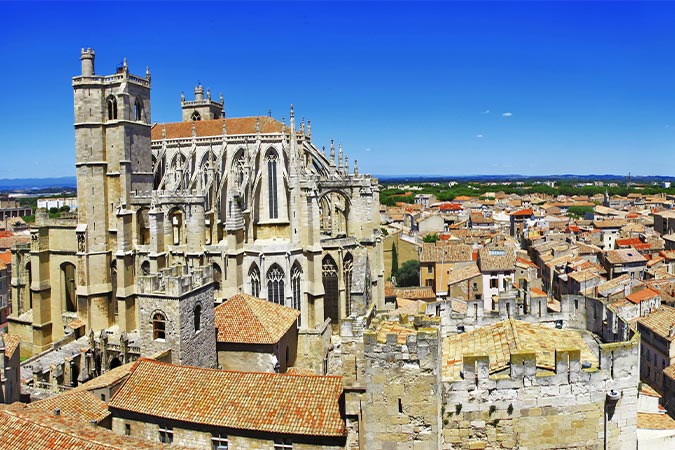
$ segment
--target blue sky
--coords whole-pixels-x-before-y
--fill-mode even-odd
[[[2,162],[0,178],[74,176],[73,112],[71,78],[80,72],[79,52],[85,46],[96,50],[96,73],[108,74],[126,57],[132,73],[143,74],[147,64],[152,72],[152,122],[180,121],[179,97],[182,89],[189,99],[198,80],[216,96],[222,91],[228,117],[268,114],[288,119],[289,104],[294,103],[297,117],[311,118],[314,143],[327,146],[331,137],[342,144],[351,161],[358,158],[360,170],[380,175],[425,174],[429,175],[602,173],[675,176],[675,3],[489,2],[452,3],[359,2],[281,3],[246,2],[166,3],[108,2],[68,3],[0,2],[0,43],[2,100],[0,104]]]

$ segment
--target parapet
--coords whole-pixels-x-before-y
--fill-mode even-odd
[[[180,266],[172,266],[152,275],[139,277],[138,286],[138,293],[148,295],[158,295],[170,297],[181,297],[188,293],[203,287],[212,283],[213,279],[211,266],[196,267]]]

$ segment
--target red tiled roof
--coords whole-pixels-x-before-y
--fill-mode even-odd
[[[517,256],[516,261],[520,263],[534,268],[538,268],[538,266],[531,261],[523,259],[523,258],[518,257]]]
[[[319,436],[344,436],[346,432],[344,419],[341,414],[339,403],[343,393],[342,378],[336,376],[296,375],[269,373],[235,372],[173,365],[140,358],[133,367],[129,378],[109,402],[109,408],[123,410],[173,420],[218,427],[274,433]]]
[[[215,308],[215,324],[218,330],[217,341],[227,343],[264,344],[276,344],[295,323],[300,312],[296,310],[245,294],[237,294],[229,299],[224,303]]]
[[[642,244],[642,241],[638,238],[629,238],[625,239],[617,239],[616,241],[616,245],[619,246],[632,246],[640,244]]]
[[[189,448],[184,446],[165,445],[147,440],[126,436],[118,435],[107,429],[69,417],[61,416],[57,417],[38,408],[29,409],[26,405],[17,402],[11,405],[0,405],[0,450],[117,450],[140,449],[167,449],[176,450]]]
[[[11,358],[16,350],[19,346],[21,340],[19,336],[15,335],[11,335],[6,333],[0,333],[4,342],[5,346],[5,353],[6,357]]]
[[[626,299],[635,304],[638,304],[642,302],[653,298],[660,295],[658,292],[650,288],[646,288],[626,296]]]
[[[534,211],[530,208],[526,209],[522,209],[518,211],[514,212],[509,215],[513,216],[532,216],[533,212]]]
[[[49,412],[53,412],[57,407],[63,416],[70,417],[81,421],[87,424],[94,420],[98,423],[107,418],[110,414],[105,403],[97,398],[87,390],[71,390],[58,395],[28,404],[28,409],[40,409]]]
[[[262,134],[271,133],[281,133],[283,124],[275,119],[267,116],[255,116],[249,117],[220,119],[197,121],[191,121],[157,124],[153,125],[151,131],[151,139],[154,141],[162,139],[164,129],[165,130],[167,139],[184,138],[188,138],[192,136],[192,128],[194,124],[196,137],[217,136],[223,136],[223,123],[226,127],[227,135],[256,134],[256,121],[259,120],[260,131]],[[290,129],[286,132],[290,133]]]
[[[459,211],[463,209],[462,206],[456,203],[445,203],[441,204],[439,209],[442,211]]]

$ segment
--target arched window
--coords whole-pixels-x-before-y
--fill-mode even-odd
[[[278,218],[278,210],[277,187],[277,153],[271,150],[267,152],[266,158],[267,162],[268,188],[269,214],[269,219],[274,219]]]
[[[339,301],[338,278],[338,272],[337,265],[334,260],[329,254],[323,259],[322,266],[322,280],[325,294],[324,295],[324,306],[325,316],[331,318],[332,324],[337,325],[339,318]]]
[[[117,118],[117,103],[115,98],[112,95],[107,98],[107,112],[108,120],[116,120]]]
[[[159,339],[164,340],[165,338],[165,333],[166,321],[165,317],[162,313],[158,312],[153,315],[153,339],[155,340]]]
[[[293,308],[299,311],[301,310],[301,300],[302,296],[301,287],[301,283],[302,271],[299,265],[297,263],[292,266],[291,272],[291,278],[292,300],[292,308]],[[301,324],[301,318],[299,315],[297,322],[299,328]]]
[[[353,262],[353,258],[351,254],[347,253],[343,260],[343,273],[345,286],[346,308],[345,315],[348,316],[351,314],[351,292],[352,284]]]
[[[134,105],[134,120],[137,121],[142,121],[143,117],[143,103],[141,99],[140,98],[136,98]]]
[[[141,274],[144,276],[148,276],[150,273],[150,265],[149,261],[144,261],[141,265]]]
[[[261,285],[260,280],[260,273],[258,268],[254,263],[250,269],[248,274],[250,282],[251,288],[251,295],[255,297],[260,297],[260,289]]]
[[[267,274],[268,300],[278,304],[284,304],[284,273],[280,267],[275,263],[270,269]]]
[[[64,303],[64,310],[68,312],[77,312],[77,302],[75,282],[75,267],[73,263],[66,262],[61,265],[61,274],[62,292]]]
[[[197,304],[194,309],[194,328],[195,332],[199,331],[201,328],[201,312],[202,308],[200,304]]]
[[[191,120],[194,121],[199,121],[201,120],[201,116],[199,112],[195,111],[194,111],[191,117]]]
[[[222,271],[219,265],[213,262],[212,267],[213,276],[214,284],[214,291],[219,292],[220,292],[221,285],[222,281]]]

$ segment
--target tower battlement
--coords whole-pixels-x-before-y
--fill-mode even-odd
[[[139,277],[138,286],[138,293],[143,294],[160,295],[170,297],[180,297],[205,286],[213,282],[212,269],[210,266],[189,268],[188,266],[174,266],[161,270],[159,273],[148,276]]]

